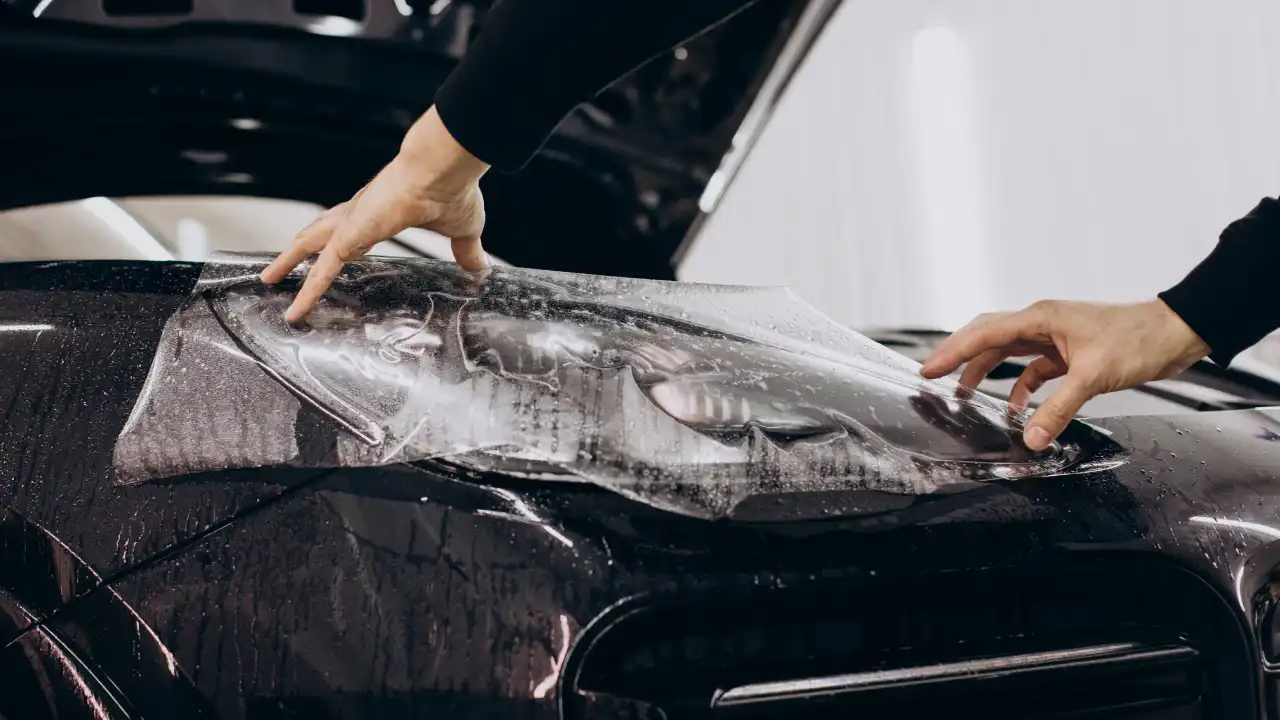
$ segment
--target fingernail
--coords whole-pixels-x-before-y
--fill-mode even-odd
[[[1029,448],[1037,451],[1042,450],[1048,447],[1052,441],[1052,438],[1048,431],[1040,427],[1031,427],[1026,430],[1024,434],[1024,441]]]

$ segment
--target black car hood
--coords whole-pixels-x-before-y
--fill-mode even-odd
[[[939,492],[777,491],[740,502],[732,519],[689,518],[586,483],[549,483],[498,467],[440,458],[378,467],[235,467],[123,487],[113,471],[116,442],[141,394],[167,322],[189,299],[202,267],[171,263],[48,263],[0,268],[0,667],[21,667],[30,657],[54,657],[40,678],[103,715],[158,717],[324,716],[317,702],[343,716],[562,717],[562,704],[658,695],[673,679],[651,671],[670,664],[670,647],[630,665],[632,679],[602,676],[609,636],[666,642],[665,628],[692,626],[696,637],[723,617],[766,616],[769,626],[743,624],[758,638],[808,620],[820,602],[792,602],[799,592],[867,620],[858,633],[888,634],[907,607],[956,613],[945,626],[966,628],[985,611],[1015,640],[1041,614],[1072,633],[1119,608],[1131,610],[1103,630],[1151,626],[1207,641],[1227,717],[1258,711],[1278,654],[1272,624],[1280,586],[1280,412],[1253,406],[1276,398],[1274,385],[1198,367],[1193,384],[1234,388],[1239,404],[1172,395],[1185,414],[1097,418],[1071,431],[1088,438],[1091,463],[1068,472],[983,480]],[[0,185],[0,208],[91,196],[239,192],[331,204],[346,199],[394,153],[402,134],[465,49],[466,17],[376,25],[383,37],[326,37],[285,22],[194,22],[105,17],[97,3],[0,2],[0,61],[22,71],[1,73],[0,148],[12,177]],[[700,215],[698,204],[807,4],[765,0],[740,18],[626,80],[570,119],[526,172],[486,178],[490,249],[516,265],[622,276],[671,278],[671,255]],[[292,417],[293,440],[307,459],[331,454],[331,419],[301,410]],[[876,335],[904,352],[927,349],[926,332]],[[629,636],[615,630],[653,606],[665,612]],[[824,639],[835,634],[815,620],[805,631]],[[755,612],[726,613],[729,598]],[[901,644],[927,646],[927,632]],[[241,443],[260,441],[248,426]]]
[[[178,263],[60,262],[0,265],[0,340],[6,369],[2,398],[7,414],[6,457],[11,497],[38,497],[48,489],[29,481],[72,462],[83,482],[119,482],[111,467],[116,442],[142,392],[166,323],[187,303],[203,266]],[[1056,487],[1083,502],[1099,502],[1091,478],[1111,477],[1141,498],[1142,513],[1154,513],[1137,528],[1129,521],[1089,529],[1109,536],[1175,532],[1146,526],[1170,503],[1186,504],[1180,522],[1153,522],[1185,529],[1188,518],[1237,518],[1220,526],[1267,526],[1271,516],[1253,518],[1237,498],[1236,484],[1246,481],[1240,495],[1262,492],[1256,484],[1271,476],[1280,410],[1260,409],[1189,413],[1167,416],[1093,418],[1074,427],[1064,439],[1082,454],[1067,465],[1045,464],[1043,471],[1017,474],[1006,479],[989,476],[949,492],[899,493],[899,501],[870,505],[864,488],[854,493],[812,488],[778,488],[760,500],[762,513],[747,502],[741,522],[787,519],[790,504],[826,506],[821,515],[870,530],[947,517],[953,509],[971,507],[971,499],[1022,496],[1019,487]],[[341,428],[342,423],[313,412],[300,412],[295,432],[302,441],[317,423]],[[445,458],[428,466],[438,471],[453,466],[461,479],[477,477],[475,466],[457,465]],[[324,469],[294,468],[280,477],[308,477]],[[909,413],[901,419],[926,424],[938,419]],[[1010,506],[1005,519],[1018,522],[1035,516],[1020,517]],[[1006,462],[1017,462],[1018,448],[1008,446]],[[1270,506],[1259,500],[1252,505],[1268,513]],[[910,404],[890,397],[875,402]],[[261,491],[246,491],[246,497],[258,497]],[[913,442],[908,432],[900,442]],[[974,425],[976,433],[991,430]]]
[[[202,268],[180,264],[55,263],[0,267],[0,470],[0,554],[6,634],[28,644],[50,632],[118,670],[112,680],[140,702],[188,708],[211,702],[236,717],[246,701],[299,702],[320,687],[337,688],[387,709],[407,692],[477,714],[555,718],[561,700],[592,684],[612,686],[589,658],[602,632],[632,616],[637,603],[679,599],[692,623],[694,599],[714,615],[727,597],[791,599],[797,591],[829,593],[832,602],[907,583],[947,607],[1060,601],[1090,592],[1091,618],[1141,599],[1147,623],[1178,625],[1179,612],[1215,623],[1225,681],[1241,684],[1231,696],[1243,707],[1260,703],[1262,655],[1269,645],[1280,522],[1280,413],[1261,409],[1093,420],[1117,461],[1071,474],[989,480],[951,492],[876,498],[840,491],[775,493],[728,522],[688,518],[583,484],[545,483],[438,461],[357,469],[280,467],[220,471],[120,488],[111,473],[113,447],[143,387],[165,323],[187,299]],[[202,640],[209,618],[238,654],[251,646],[292,659],[252,666],[262,677],[198,671],[213,649]],[[457,646],[456,659],[442,665],[345,627],[384,628],[395,637],[434,632],[433,652]],[[300,439],[323,418],[299,417]],[[466,638],[478,622],[488,629],[484,641]],[[251,600],[266,609],[256,614],[235,604]]]
[[[709,518],[730,517],[744,499],[778,492],[831,490],[920,495],[987,480],[1063,473],[1109,461],[1106,441],[1081,424],[1045,453],[1032,453],[1021,443],[1022,417],[986,396],[961,393],[954,384],[923,380],[916,364],[829,320],[786,290],[666,283],[505,268],[470,273],[443,261],[380,258],[350,263],[318,308],[301,324],[282,322],[298,278],[268,288],[257,279],[271,256],[221,254],[207,264],[190,300],[168,322],[144,389],[115,450],[120,480],[138,482],[225,468],[282,465],[357,467],[447,458],[550,481],[591,482],[663,509]],[[318,442],[298,429],[294,418],[316,412],[332,424],[327,455],[309,456],[301,450]]]

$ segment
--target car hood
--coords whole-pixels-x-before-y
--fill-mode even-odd
[[[223,255],[207,263],[189,301],[168,321],[144,389],[116,448],[116,469],[128,483],[222,469],[285,464],[355,467],[444,458],[550,481],[590,481],[656,507],[703,517],[732,517],[740,501],[773,491],[849,489],[916,495],[988,480],[1077,471],[1077,466],[1101,461],[1103,441],[1082,425],[1045,453],[1032,453],[1021,444],[1021,417],[999,402],[921,378],[915,363],[829,320],[785,290],[640,281],[502,267],[474,275],[442,261],[380,258],[349,264],[317,310],[299,325],[281,320],[298,278],[269,288],[257,280],[271,256]],[[337,433],[330,455],[306,458],[295,417],[302,409],[323,416]]]
[[[521,704],[485,707],[490,715],[560,716],[545,675],[571,696],[596,638],[639,599],[717,597],[815,587],[841,602],[878,584],[921,585],[924,604],[948,607],[979,597],[995,608],[1053,591],[1030,571],[1072,578],[1058,590],[1097,589],[1093,612],[1110,607],[1155,568],[1188,576],[1211,602],[1192,605],[1192,593],[1154,593],[1145,607],[1208,607],[1251,653],[1223,661],[1223,673],[1251,687],[1230,696],[1242,705],[1261,706],[1259,669],[1275,661],[1271,626],[1278,589],[1280,415],[1264,407],[1280,396],[1266,378],[1198,366],[1179,383],[1126,393],[1105,417],[1074,424],[1066,439],[1076,455],[1036,472],[973,478],[939,487],[772,487],[715,507],[717,520],[599,484],[566,482],[537,458],[502,450],[353,468],[334,465],[339,421],[308,402],[316,387],[281,394],[281,379],[253,386],[284,402],[285,426],[224,422],[246,388],[226,384],[199,403],[167,405],[174,427],[202,426],[209,437],[287,463],[256,468],[188,466],[189,475],[120,486],[116,446],[137,408],[170,320],[188,305],[204,268],[192,264],[72,263],[0,266],[0,619],[0,642],[38,627],[76,637],[97,661],[119,660],[113,680],[161,698],[207,660],[203,630],[212,617],[251,636],[243,646],[294,659],[359,695],[449,694],[464,686]],[[382,7],[364,21],[284,17],[278,3],[199,2],[199,7],[241,8],[195,22],[104,13],[130,4],[22,1],[0,4],[0,56],[25,72],[0,75],[7,106],[0,124],[0,148],[24,177],[0,187],[0,207],[101,195],[244,192],[331,204],[345,199],[393,153],[401,135],[464,50],[472,20],[418,11],[405,23]],[[571,118],[522,176],[487,178],[494,219],[489,247],[515,264],[621,276],[670,277],[670,256],[701,216],[699,202],[724,164],[804,10],[803,3],[762,2],[748,15],[626,81]],[[991,461],[990,452],[1017,452],[1015,437],[994,418],[946,427],[944,409],[893,389],[867,405],[896,413],[878,428],[907,445],[929,436],[951,445],[940,466]],[[501,316],[479,316],[466,349],[486,342],[493,362],[540,362]],[[685,386],[665,397],[655,383],[645,395],[692,422],[729,417]],[[428,637],[456,652],[451,663],[400,656],[386,637]],[[896,330],[868,335],[906,354],[925,353],[938,334]],[[598,345],[653,319],[642,309],[584,335]],[[264,358],[268,325],[232,333],[234,351]],[[980,583],[956,584],[959,573],[1019,570],[988,599]],[[802,433],[833,419],[791,409],[772,419]],[[273,693],[301,693],[296,664],[283,664]],[[212,444],[170,443],[171,457],[200,460]],[[285,625],[308,613],[321,632],[305,637]],[[489,643],[451,636],[482,625],[491,628]],[[228,672],[226,702],[245,694],[240,676]],[[379,628],[366,646],[348,627]],[[228,299],[268,304],[270,299],[244,292]],[[251,596],[253,612],[222,611]],[[253,590],[218,597],[222,587]]]
[[[145,388],[168,322],[188,304],[204,267],[171,263],[72,263],[0,266],[0,421],[1,550],[8,582],[0,607],[19,597],[23,624],[45,623],[96,638],[99,633],[137,633],[137,616],[164,637],[171,607],[184,619],[204,606],[181,599],[214,583],[269,588],[283,608],[314,597],[315,618],[421,617],[490,617],[500,638],[538,636],[534,664],[558,667],[572,643],[575,663],[594,646],[586,641],[628,614],[635,598],[728,596],[853,583],[860,588],[937,580],[921,603],[983,597],[979,587],[958,586],[957,572],[1015,572],[995,604],[1039,598],[1047,581],[1017,574],[1048,569],[1099,595],[1092,612],[1115,603],[1123,581],[1173,573],[1192,579],[1166,611],[1207,592],[1204,607],[1257,658],[1269,647],[1280,524],[1276,455],[1280,440],[1280,413],[1266,409],[1100,418],[1071,430],[1093,462],[1019,477],[993,478],[922,492],[779,486],[743,499],[719,522],[672,511],[599,485],[545,480],[455,456],[373,467],[322,467],[334,451],[333,419],[305,410],[304,397],[281,409],[303,462],[262,468],[216,470],[121,487],[113,471],[117,442]],[[194,668],[201,648],[181,639],[174,625],[173,656],[152,636],[102,638],[95,649],[123,648],[127,667],[154,660],[156,676],[128,672],[120,677],[155,688],[176,682],[172,667]],[[211,392],[167,421],[203,423],[209,436],[224,437],[226,403]],[[507,651],[529,654],[528,644],[497,642],[473,647],[475,667],[508,666]],[[353,648],[350,668],[322,642],[293,650],[357,674],[364,650]],[[270,449],[271,424],[237,424],[241,445]],[[485,692],[522,699],[532,691],[518,679],[485,684]],[[520,579],[498,589],[485,573],[510,567]],[[366,594],[336,597],[333,588],[349,587],[352,571]],[[468,594],[427,593],[445,577]],[[573,691],[580,669],[576,664],[559,681]],[[446,680],[433,675],[412,686],[422,691]],[[1232,666],[1231,677],[1249,678],[1254,668]],[[291,563],[309,557],[303,581]],[[372,564],[382,569],[378,579],[358,575]],[[537,627],[526,627],[508,617],[537,618]]]
[[[689,514],[736,515],[741,521],[798,520],[811,517],[874,515],[930,495],[951,496],[993,482],[1032,478],[1070,478],[1128,465],[1131,453],[1157,455],[1126,427],[1213,423],[1215,431],[1195,441],[1237,442],[1229,423],[1259,423],[1243,440],[1267,442],[1274,400],[1263,384],[1226,386],[1222,377],[1190,375],[1185,384],[1236,388],[1247,413],[1215,412],[1193,393],[1172,404],[1182,412],[1139,417],[1116,416],[1075,422],[1060,444],[1042,456],[1027,452],[1018,439],[1020,422],[995,395],[957,404],[948,387],[919,381],[915,363],[862,335],[838,327],[785,292],[604,279],[507,269],[479,281],[442,262],[388,260],[358,265],[303,332],[275,322],[290,287],[269,290],[250,281],[262,258],[236,258],[219,264],[68,262],[4,266],[3,338],[14,366],[42,375],[35,358],[61,352],[61,363],[114,366],[93,376],[119,375],[118,358],[129,357],[127,377],[111,383],[113,400],[95,408],[95,428],[111,437],[115,480],[137,481],[283,463],[321,468],[444,459],[464,470],[546,480],[583,470],[568,459],[577,454],[547,443],[557,422],[530,392],[590,394],[598,406],[601,377],[615,376],[636,394],[615,407],[597,407],[596,424],[615,428],[591,439],[601,448],[615,431],[611,472],[642,473],[668,467],[656,485],[736,466],[747,475],[721,477],[732,486],[771,466],[765,489],[719,498],[729,504],[699,505]],[[509,405],[497,385],[459,395],[457,402],[488,407],[482,425],[416,445],[396,435],[431,421],[412,401],[414,383],[467,383],[470,373],[502,379],[526,390]],[[833,438],[861,450],[880,470],[834,471],[829,462],[792,467],[739,454],[764,441],[774,453],[831,451]],[[661,465],[658,417],[690,458]],[[868,335],[915,354],[905,337],[927,349],[929,333],[873,332]],[[1166,458],[1172,468],[1202,472],[1208,461],[1195,452]],[[97,339],[117,336],[131,351],[95,351]],[[90,339],[83,348],[66,349],[64,333]],[[430,394],[429,407],[447,404],[443,384]],[[625,495],[661,506],[652,495],[622,487]],[[509,421],[516,423],[500,436],[480,434]],[[726,454],[704,454],[707,447],[738,448]],[[812,480],[825,472],[834,480],[828,488]],[[19,372],[9,393],[25,392]],[[469,414],[462,405],[444,424]]]

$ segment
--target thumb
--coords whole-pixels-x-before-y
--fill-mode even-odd
[[[482,247],[480,236],[475,235],[452,238],[452,251],[456,262],[463,268],[470,271],[481,270],[489,265],[487,256]]]
[[[1069,372],[1060,386],[1034,413],[1024,432],[1024,441],[1029,448],[1036,451],[1044,450],[1064,431],[1076,414],[1087,401],[1098,394],[1093,388],[1093,383],[1077,373],[1073,374]]]

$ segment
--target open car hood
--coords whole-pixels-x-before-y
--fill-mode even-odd
[[[256,279],[270,257],[226,256],[207,264],[191,298],[166,326],[149,378],[116,448],[117,475],[128,483],[230,468],[290,464],[351,467],[445,458],[469,468],[543,479],[592,482],[666,510],[707,517],[729,517],[745,498],[779,492],[848,490],[913,495],[970,487],[975,482],[1062,473],[1096,455],[1102,441],[1085,426],[1075,427],[1064,443],[1037,455],[1020,444],[1022,418],[1001,403],[979,395],[961,395],[953,384],[923,381],[915,363],[827,319],[785,290],[691,285],[500,268],[473,275],[441,261],[382,259],[353,263],[310,317],[297,326],[282,320],[297,280],[267,288]],[[304,407],[325,420],[308,431],[293,422]]]
[[[283,198],[332,205],[347,199],[393,156],[408,125],[423,112],[484,23],[487,0],[295,0],[11,0],[0,3],[0,63],[24,72],[0,74],[6,113],[0,119],[0,151],[22,175],[0,185],[0,209],[100,196],[230,194]],[[570,115],[535,160],[515,176],[491,173],[482,182],[490,215],[485,244],[515,265],[610,275],[672,279],[674,258],[751,144],[769,108],[835,2],[799,0],[761,0],[736,17],[632,73]]]

